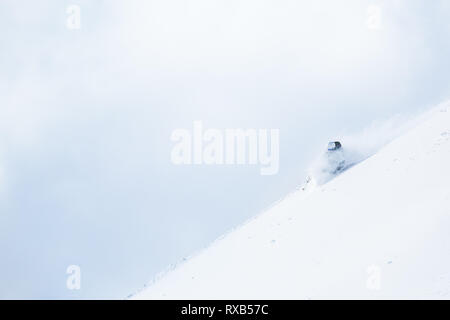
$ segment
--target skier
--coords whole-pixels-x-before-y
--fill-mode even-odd
[[[329,142],[326,154],[326,156],[328,164],[327,168],[324,169],[325,172],[328,172],[334,175],[338,173],[344,169],[345,165],[345,160],[344,155],[341,144],[338,140],[333,142]]]
[[[330,180],[335,176],[345,170],[350,166],[345,160],[345,154],[341,144],[339,141],[334,141],[328,143],[327,151],[323,154],[309,170],[307,178],[304,184],[297,187],[297,190],[305,191],[310,189],[316,185],[320,185]]]

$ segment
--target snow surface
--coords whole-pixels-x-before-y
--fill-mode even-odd
[[[422,122],[384,147],[371,157],[352,167],[325,184],[296,191],[268,210],[216,241],[209,247],[172,270],[164,273],[131,298],[138,299],[327,299],[342,298],[371,299],[450,298],[450,103],[445,103],[430,111]]]

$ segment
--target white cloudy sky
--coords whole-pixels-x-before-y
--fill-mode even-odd
[[[399,114],[406,117],[448,98],[450,94],[450,1],[401,0],[393,1],[362,0],[332,1],[265,0],[65,1],[0,0],[0,198],[0,298],[121,298],[139,288],[161,269],[206,245],[219,235],[257,213],[301,183],[308,164],[331,138],[354,133]],[[280,128],[280,172],[273,176],[259,176],[259,168],[248,166],[175,166],[170,162],[171,132],[178,128],[191,128],[193,120],[201,120],[207,128]],[[73,264],[80,265],[82,273],[82,290],[72,292],[66,288],[66,267]],[[66,9],[71,3],[81,7],[81,30],[71,30],[66,27]],[[367,28],[369,5],[377,5],[381,10],[380,29]]]

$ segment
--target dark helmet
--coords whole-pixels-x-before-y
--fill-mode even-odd
[[[328,145],[328,151],[332,151],[340,149],[342,146],[340,142],[339,141],[335,141],[333,142],[329,142]]]

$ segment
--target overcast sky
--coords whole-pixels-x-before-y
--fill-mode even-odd
[[[58,1],[0,0],[0,298],[123,298],[144,285],[159,271],[202,248],[222,234],[258,213],[303,182],[309,164],[331,139],[354,135],[375,123],[385,123],[397,115],[407,118],[450,97],[450,1],[400,0],[393,1],[271,0]],[[171,132],[181,128],[191,130],[195,120],[200,120],[205,128],[280,129],[280,165],[278,174],[262,177],[257,166],[246,165],[224,166],[176,166],[171,161]],[[68,290],[66,269],[70,264],[81,267],[81,290]],[[72,13],[66,11],[71,4],[80,7],[80,29],[69,28]]]

